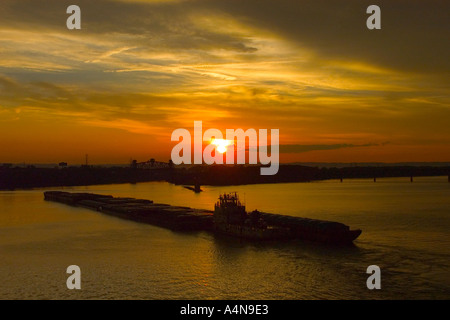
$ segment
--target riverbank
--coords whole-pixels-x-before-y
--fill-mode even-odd
[[[450,166],[433,167],[429,166],[357,166],[337,168],[335,167],[327,168],[311,167],[299,165],[281,165],[278,174],[271,176],[260,176],[260,166],[230,165],[214,165],[212,166],[195,166],[188,168],[158,168],[144,169],[124,167],[97,167],[89,166],[58,168],[12,167],[0,167],[0,190],[9,190],[67,186],[80,186],[106,184],[131,183],[158,181],[165,181],[179,185],[203,185],[218,186],[273,183],[302,182],[307,182],[320,180],[365,178],[372,179],[391,177],[407,177],[411,179],[422,176],[450,176]]]

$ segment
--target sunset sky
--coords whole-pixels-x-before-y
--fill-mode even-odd
[[[0,162],[54,163],[65,161],[71,164],[83,163],[87,153],[92,163],[126,163],[131,159],[169,161],[172,147],[171,132],[178,128],[193,129],[194,120],[203,121],[203,129],[280,129],[280,162],[369,162],[450,161],[450,1],[378,1],[350,0],[335,1],[197,0],[0,0]],[[82,30],[68,30],[66,9],[71,3],[81,7]],[[381,6],[381,30],[368,30],[366,9],[371,3]]]

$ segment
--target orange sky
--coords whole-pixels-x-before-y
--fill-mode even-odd
[[[408,6],[390,1],[378,1],[382,11],[382,30],[368,30],[365,25],[367,1],[277,1],[159,0],[155,1],[119,0],[77,1],[82,13],[82,30],[67,30],[65,22],[70,1],[48,0],[2,0],[0,18],[0,162],[53,163],[65,161],[72,165],[82,163],[87,153],[91,163],[127,163],[131,159],[168,161],[174,143],[170,139],[172,131],[178,128],[193,130],[194,121],[203,121],[204,128],[233,129],[280,129],[281,162],[403,162],[450,161],[449,43],[448,38],[448,3],[439,1],[410,1]]]

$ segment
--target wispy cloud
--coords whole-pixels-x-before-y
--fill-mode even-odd
[[[369,32],[365,26],[365,5],[358,0],[341,2],[317,1],[291,1],[153,0],[77,0],[82,12],[82,30],[68,31],[65,24],[67,1],[53,0],[2,0],[0,15],[0,113],[24,131],[44,121],[49,131],[64,119],[70,119],[88,130],[103,130],[116,129],[123,132],[158,137],[168,136],[174,128],[191,126],[194,120],[203,120],[206,126],[221,128],[280,128],[282,149],[293,156],[310,151],[329,150],[329,154],[340,151],[345,154],[360,147],[379,150],[379,159],[405,155],[392,147],[417,145],[419,151],[428,143],[447,143],[450,139],[447,120],[450,116],[449,44],[446,38],[449,3],[440,1],[413,1],[408,3],[379,0],[383,11],[383,28],[378,32]],[[366,141],[392,141],[384,147]],[[442,151],[438,157],[450,156],[449,151]],[[433,7],[433,15],[422,14]],[[75,142],[78,136],[74,133],[70,138]],[[0,133],[5,137],[7,126]]]
[[[390,142],[386,142],[382,143],[377,143],[355,144],[335,144],[325,145],[327,144],[319,145],[301,145],[297,144],[287,145],[280,145],[279,147],[281,153],[300,153],[312,151],[327,150],[333,150],[345,148],[366,147],[377,147],[386,145]]]

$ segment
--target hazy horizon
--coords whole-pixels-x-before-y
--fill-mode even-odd
[[[404,166],[402,165],[411,166],[450,166],[450,161],[434,162],[428,162],[280,162],[279,165],[294,165],[315,166],[334,167],[332,166],[340,167],[347,166],[345,167],[360,166]],[[32,163],[22,162],[10,163],[4,162],[0,162],[0,166],[4,165],[21,166],[27,166],[31,165],[42,166],[58,166],[62,162],[66,161],[62,161],[60,162],[47,162],[49,163],[41,162]],[[88,163],[88,165],[97,166],[129,166],[131,162],[123,163]],[[87,164],[82,162],[76,163],[68,163],[66,162],[68,166],[81,166]],[[201,164],[181,164],[180,167],[201,166]],[[151,159],[142,159],[137,162],[147,162]],[[227,166],[234,166],[239,164],[220,164]],[[154,159],[158,162],[169,162],[167,161],[162,161],[158,159]],[[249,164],[244,164],[244,166],[253,166],[255,165]]]

